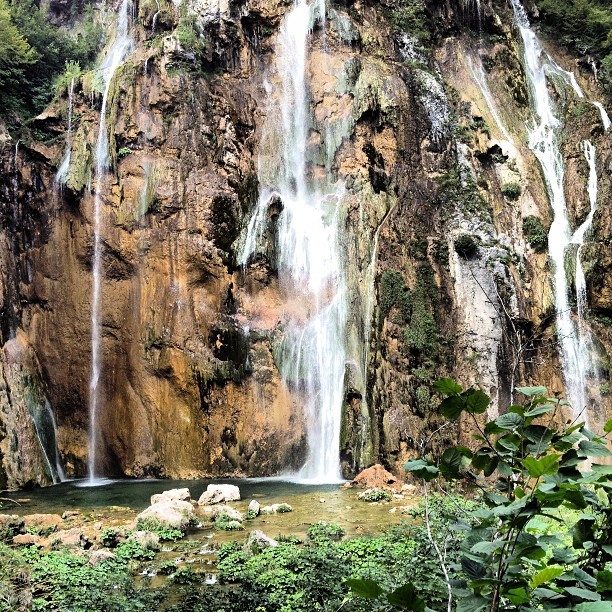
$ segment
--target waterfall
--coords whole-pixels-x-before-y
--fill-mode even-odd
[[[585,276],[581,261],[581,249],[585,242],[585,236],[589,232],[596,211],[598,190],[596,160],[596,153],[594,145],[589,140],[582,142],[582,149],[589,167],[588,191],[590,207],[589,212],[584,222],[577,228],[572,237],[571,242],[578,245],[576,255],[575,284],[578,324],[578,349],[580,353],[580,361],[583,365],[584,375],[595,369],[591,359],[592,340],[588,328],[585,323],[585,317],[588,313],[588,308]]]
[[[549,233],[549,251],[554,270],[554,292],[556,304],[556,320],[567,396],[576,417],[586,408],[586,374],[588,370],[587,345],[571,315],[568,293],[568,285],[565,261],[567,249],[576,236],[571,235],[564,192],[564,167],[559,142],[560,122],[555,114],[555,108],[547,87],[546,70],[559,73],[560,69],[550,63],[535,34],[530,28],[526,13],[518,0],[512,0],[513,9],[524,47],[523,62],[528,83],[532,110],[532,121],[527,127],[530,148],[534,153],[541,165],[554,217]],[[583,95],[574,79],[567,79],[578,95]],[[579,237],[582,241],[587,226]]]
[[[93,277],[91,321],[91,337],[92,349],[91,372],[89,387],[89,448],[88,465],[89,481],[95,480],[97,472],[97,449],[98,435],[97,420],[99,408],[99,383],[101,371],[100,346],[101,337],[100,320],[102,245],[101,228],[101,214],[103,182],[106,170],[110,164],[108,136],[106,122],[106,112],[111,83],[115,72],[133,48],[133,42],[129,33],[129,18],[130,0],[122,0],[119,11],[115,38],[99,70],[104,86],[95,156],[96,161],[95,168],[94,223],[94,246],[92,267]]]
[[[152,21],[152,32],[154,35],[156,31],[156,27],[159,15],[161,10],[159,2],[159,0],[155,0],[155,5],[156,3],[157,10],[153,16]]]
[[[282,202],[282,208],[277,223],[276,261],[281,289],[285,295],[300,302],[299,312],[292,313],[284,330],[284,339],[277,355],[283,380],[303,398],[308,431],[308,458],[298,477],[309,481],[332,482],[340,479],[339,451],[346,355],[347,286],[340,240],[340,206],[345,188],[307,177],[307,137],[311,119],[306,73],[307,51],[312,25],[316,15],[323,20],[325,11],[320,0],[309,6],[305,0],[296,0],[281,27],[276,47],[276,66],[281,83],[280,114],[273,108],[271,121],[281,143],[268,158],[259,157],[259,182],[265,185],[267,178],[275,184],[262,187],[258,206],[249,224],[240,262],[246,267],[266,231],[270,206]]]
[[[73,97],[74,91],[75,79],[72,77],[70,84],[69,93],[68,116],[68,128],[66,140],[66,148],[64,156],[60,166],[56,174],[55,179],[56,184],[65,184],[68,178],[68,175],[71,158],[72,134]]]
[[[606,131],[611,127],[611,121],[607,112],[603,105],[599,102],[593,102],[593,104],[599,110],[604,129]]]
[[[479,88],[494,120],[501,133],[502,133],[507,142],[514,144],[514,141],[504,126],[499,115],[487,83],[487,79],[480,55],[478,52],[476,67],[470,56],[467,57],[469,70],[472,76]]]

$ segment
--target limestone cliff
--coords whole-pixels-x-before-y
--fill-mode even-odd
[[[530,246],[523,219],[534,215],[547,227],[552,220],[546,190],[533,154],[526,145],[527,93],[516,32],[506,2],[486,2],[481,14],[468,2],[428,3],[429,22],[450,24],[429,34],[431,50],[397,25],[399,2],[328,2],[325,19],[314,24],[306,68],[312,118],[307,149],[309,175],[328,174],[345,184],[343,245],[351,262],[347,360],[341,455],[346,474],[379,460],[396,469],[440,423],[429,388],[439,374],[453,375],[466,384],[478,380],[494,399],[493,411],[508,404],[513,387],[535,381],[563,394],[547,255]],[[139,1],[132,24],[135,48],[113,78],[108,120],[113,166],[105,181],[102,201],[101,372],[100,454],[103,474],[189,478],[207,475],[270,475],[302,465],[307,445],[303,400],[280,377],[277,349],[288,317],[304,308],[299,300],[285,301],[275,265],[275,224],[282,207],[269,206],[267,241],[243,269],[238,258],[263,180],[260,161],[277,145],[266,126],[275,110],[274,44],[290,3],[280,0],[186,0],[182,3]],[[0,403],[1,483],[11,487],[48,482],[57,476],[34,429],[36,407],[50,404],[56,420],[58,449],[68,475],[85,475],[91,347],[94,153],[101,97],[94,73],[85,73],[75,85],[72,98],[71,163],[62,185],[54,180],[67,140],[67,91],[33,123],[43,141],[16,142],[1,134],[2,227],[0,237],[2,336]],[[567,169],[566,195],[575,223],[588,213],[588,171],[579,143],[588,138],[597,145],[600,203],[610,199],[612,150],[597,109],[558,86],[555,96],[566,117],[563,146]],[[594,429],[610,414],[608,387],[612,308],[610,216],[602,205],[596,214],[592,241],[584,249],[592,325],[601,362],[592,391]],[[588,98],[598,99],[597,83],[551,44],[549,50],[564,69],[573,69]],[[468,437],[466,424],[447,435]]]

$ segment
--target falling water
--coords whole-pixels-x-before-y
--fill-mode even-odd
[[[506,141],[514,144],[514,141],[504,126],[499,115],[487,83],[487,79],[479,52],[476,57],[477,57],[476,67],[470,55],[467,59],[469,68],[473,78],[480,90],[492,116],[500,131],[503,135]]]
[[[580,361],[583,366],[585,375],[594,369],[591,357],[592,342],[588,328],[585,323],[585,317],[588,312],[588,306],[585,276],[581,260],[581,250],[585,241],[585,237],[591,228],[597,204],[598,186],[597,180],[596,153],[594,145],[589,141],[584,141],[581,146],[589,167],[588,190],[590,209],[586,219],[576,230],[572,237],[571,242],[578,245],[576,256],[575,283],[578,323],[578,346],[580,353]]]
[[[339,228],[339,210],[344,188],[309,180],[306,171],[306,145],[310,116],[305,70],[309,37],[315,12],[324,16],[320,0],[310,7],[305,0],[297,0],[282,24],[276,48],[276,65],[281,82],[280,124],[274,127],[279,130],[282,143],[274,160],[260,160],[260,180],[265,172],[274,176],[275,185],[262,188],[258,207],[250,222],[241,262],[246,265],[265,233],[270,203],[281,199],[283,208],[278,219],[277,265],[281,288],[287,295],[300,296],[302,311],[294,314],[285,329],[285,336],[279,355],[281,374],[288,385],[300,392],[305,403],[308,429],[308,458],[299,475],[302,479],[330,482],[340,479],[339,455],[341,408],[343,403],[346,350],[347,289],[341,252]],[[274,173],[273,166],[279,166],[281,171]]]
[[[606,110],[600,102],[593,102],[593,105],[597,107],[600,113],[602,122],[605,130],[606,131],[611,127],[611,121]]]
[[[92,308],[91,320],[92,324],[92,352],[91,375],[89,387],[89,446],[88,469],[90,482],[96,479],[97,463],[97,444],[98,436],[97,421],[99,406],[99,392],[98,385],[101,371],[100,356],[100,316],[102,240],[101,235],[101,199],[104,175],[110,163],[108,138],[106,122],[106,111],[111,82],[115,72],[133,48],[133,42],[129,34],[129,16],[130,0],[123,0],[119,12],[115,39],[100,68],[104,86],[96,150],[94,213],[94,234]]]
[[[554,269],[554,291],[556,302],[557,333],[561,344],[562,361],[567,395],[576,416],[586,407],[586,373],[588,369],[580,336],[580,331],[572,319],[568,297],[568,285],[565,264],[566,251],[572,240],[564,193],[564,169],[558,136],[562,125],[555,115],[555,110],[547,87],[546,69],[556,71],[555,67],[545,63],[546,57],[535,34],[530,28],[526,13],[518,0],[512,0],[515,17],[524,45],[524,64],[529,87],[533,115],[531,123],[528,127],[529,145],[541,164],[554,216],[549,233],[549,250]]]
[[[153,16],[152,21],[152,33],[155,35],[158,18],[161,10],[159,2],[159,0],[155,0],[157,10]]]
[[[68,119],[68,128],[66,140],[66,150],[61,164],[55,176],[55,182],[58,184],[63,184],[67,182],[71,157],[72,135],[73,100],[75,80],[72,77],[69,90]]]

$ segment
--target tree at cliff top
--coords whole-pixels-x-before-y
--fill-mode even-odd
[[[607,90],[612,94],[612,4],[607,0],[537,0],[537,5],[541,12],[541,18],[545,28],[556,38],[569,48],[583,55],[589,55],[602,65],[602,81]]]
[[[26,117],[40,113],[53,97],[53,80],[63,72],[68,62],[77,62],[84,67],[94,60],[101,41],[102,33],[100,26],[95,24],[92,9],[86,9],[78,34],[72,36],[65,30],[49,22],[46,6],[39,7],[33,0],[13,0],[8,5],[6,0],[0,0],[0,115],[6,116],[12,112]]]

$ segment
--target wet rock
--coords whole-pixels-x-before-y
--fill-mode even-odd
[[[185,501],[190,502],[191,498],[190,492],[188,488],[184,488],[180,489],[174,489],[166,491],[160,494],[156,494],[152,495],[151,500],[152,505],[156,503],[161,502],[175,500]]]
[[[194,509],[191,503],[179,500],[159,501],[152,505],[137,516],[137,521],[152,519],[158,521],[163,527],[177,529],[181,529],[190,524],[194,516]]]
[[[395,489],[397,486],[397,479],[380,464],[375,464],[359,473],[352,481],[353,485],[365,488],[377,488],[375,489],[390,488]]]
[[[116,555],[109,551],[105,550],[97,550],[92,553],[89,559],[88,564],[93,567],[97,566],[101,562],[111,559],[115,559]]]
[[[265,533],[260,530],[252,530],[249,534],[243,547],[244,552],[248,554],[256,554],[261,550],[265,548],[278,546],[278,542],[272,538],[268,537]]]
[[[204,507],[201,511],[205,516],[212,520],[219,516],[226,516],[230,520],[235,520],[241,522],[244,520],[244,516],[237,510],[229,506],[223,505],[219,505],[212,507]]]
[[[234,501],[241,500],[239,487],[232,485],[208,485],[207,489],[200,497],[198,501],[198,505],[211,505],[223,502]]]
[[[38,545],[41,539],[40,536],[31,534],[20,534],[13,537],[13,544],[20,546],[34,545]]]
[[[67,530],[61,530],[53,534],[52,538],[50,538],[50,542],[53,547],[58,545],[70,548],[81,548],[86,549],[90,547],[91,543],[87,537],[83,533],[81,529],[75,527]]]
[[[261,514],[268,514],[285,513],[293,511],[293,508],[289,504],[283,503],[278,503],[267,506],[261,507]]]
[[[25,530],[36,531],[40,533],[51,533],[57,530],[57,529],[63,522],[62,516],[55,514],[34,514],[30,515],[23,516]]]
[[[60,516],[65,520],[80,515],[80,512],[76,511],[66,511]]]
[[[248,507],[248,511],[256,516],[260,515],[261,506],[257,500],[251,500]]]
[[[149,550],[160,550],[160,539],[158,535],[149,531],[139,530],[131,534],[127,539],[127,541],[134,541],[138,543],[145,548]]]

